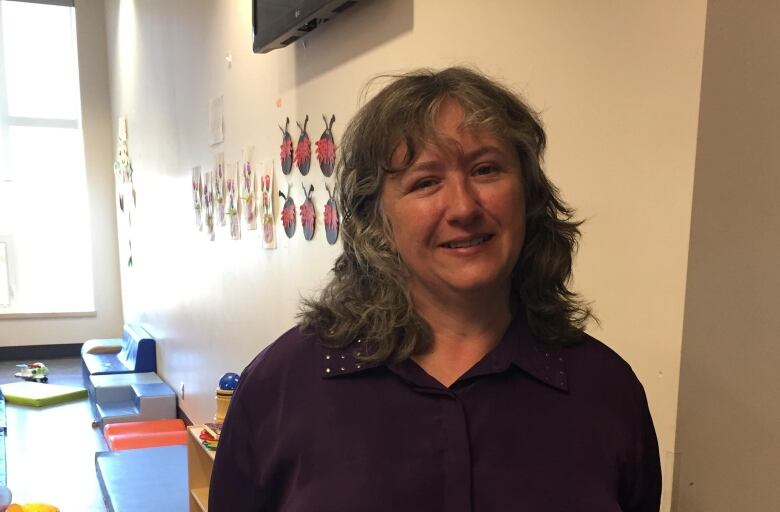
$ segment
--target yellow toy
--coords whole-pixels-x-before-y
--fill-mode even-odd
[[[24,505],[12,503],[8,507],[5,512],[60,512],[60,509],[54,506],[42,503],[29,503]]]

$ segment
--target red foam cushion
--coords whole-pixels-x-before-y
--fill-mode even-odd
[[[149,433],[164,432],[185,431],[185,425],[182,419],[163,419],[159,420],[154,420],[134,422],[113,423],[109,424],[104,427],[104,434],[107,439],[110,435]]]
[[[182,431],[117,434],[107,435],[106,439],[111,450],[120,450],[152,447],[172,445],[183,445],[187,443],[187,432],[182,430]]]

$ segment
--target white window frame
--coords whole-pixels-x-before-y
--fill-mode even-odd
[[[0,252],[4,247],[5,251],[5,270],[7,278],[8,292],[9,301],[6,305],[0,302],[0,313],[4,309],[9,308],[13,306],[15,286],[16,286],[14,273],[13,275],[14,263],[14,252],[13,237],[9,235],[0,235]],[[4,269],[0,269],[1,272]]]
[[[0,103],[0,171],[11,168],[4,160],[9,153],[9,145],[8,134],[4,127],[9,126],[38,127],[63,128],[80,128],[79,119],[63,119],[33,118],[14,116],[9,115],[5,89],[6,79],[6,73],[4,63],[4,59],[0,59],[0,99],[4,99]],[[63,6],[74,7],[74,0],[0,0]],[[12,176],[0,174],[0,180],[13,180]],[[3,41],[0,36],[0,55],[4,55]],[[2,22],[2,12],[0,8],[0,25]]]
[[[3,58],[0,59],[0,181],[13,182],[14,178],[8,159],[10,144],[10,137],[6,127],[14,126],[25,127],[61,128],[81,129],[81,118],[34,118],[9,115],[6,86],[6,71]],[[9,305],[0,305],[0,317],[41,317],[94,316],[95,311],[73,313],[69,312],[34,313],[14,312],[14,298],[17,285],[15,269],[15,249],[12,235],[0,235],[0,242],[6,243],[6,262],[9,290]],[[0,0],[0,2],[21,2],[59,6],[75,8],[75,0]],[[4,54],[4,44],[2,34],[0,34],[0,57]],[[0,9],[0,28],[2,25],[2,9]],[[3,312],[10,309],[10,313]]]

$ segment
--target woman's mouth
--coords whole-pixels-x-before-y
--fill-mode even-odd
[[[442,247],[450,249],[458,249],[471,247],[479,245],[491,239],[493,235],[482,235],[472,238],[459,240],[455,240],[442,244]]]

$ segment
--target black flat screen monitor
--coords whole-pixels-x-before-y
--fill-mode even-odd
[[[253,49],[255,53],[266,53],[276,49],[285,47],[299,39],[319,26],[364,0],[252,0],[253,36]]]

